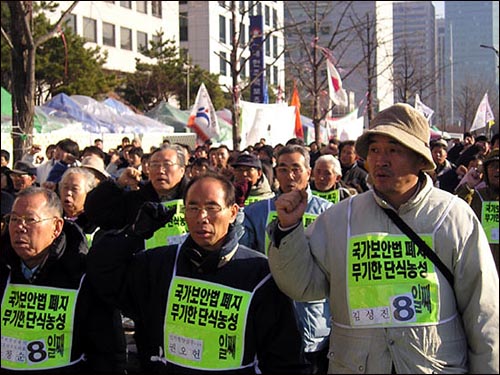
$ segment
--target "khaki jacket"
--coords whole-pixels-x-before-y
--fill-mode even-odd
[[[278,248],[273,244],[270,249],[269,260],[272,273],[279,287],[293,299],[305,301],[329,297],[333,321],[330,342],[330,356],[329,373],[391,373],[393,365],[395,373],[499,373],[499,288],[498,277],[486,236],[474,212],[462,199],[432,186],[432,180],[426,175],[423,188],[397,211],[400,216],[417,234],[432,234],[435,252],[454,275],[453,289],[441,273],[436,271],[439,282],[439,311],[437,324],[409,327],[383,328],[353,328],[350,323],[347,293],[346,260],[348,237],[360,234],[382,232],[396,234],[402,233],[379,206],[388,206],[372,190],[340,202],[321,215],[304,231],[301,224],[282,239]],[[277,228],[274,222],[268,229],[271,233]]]

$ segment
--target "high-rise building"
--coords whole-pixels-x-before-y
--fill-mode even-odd
[[[136,58],[144,62],[152,63],[153,61],[140,53],[141,46],[149,47],[149,41],[158,40],[158,32],[164,32],[163,40],[173,40],[178,46],[179,42],[179,14],[177,1],[81,1],[76,6],[66,17],[68,21],[68,27],[72,28],[74,32],[87,40],[86,47],[99,47],[109,55],[103,68],[125,72],[135,72]],[[59,19],[62,13],[70,7],[73,1],[58,1],[59,6],[55,12],[46,12],[47,17],[54,23]]]
[[[445,68],[448,62],[446,58],[445,51],[446,24],[444,18],[438,18],[436,21],[436,56],[437,78],[436,87],[437,91],[435,113],[435,123],[441,130],[446,131],[446,118],[447,118],[445,109],[446,107],[446,70]]]
[[[179,17],[180,21],[180,46],[184,53],[188,54],[193,64],[198,65],[211,73],[220,74],[219,82],[225,91],[231,91],[234,85],[231,74],[231,53],[235,44],[238,46],[236,53],[236,66],[241,72],[236,83],[241,88],[248,84],[250,75],[249,48],[251,36],[249,16],[262,16],[262,31],[265,74],[265,80],[269,87],[279,87],[284,88],[285,82],[284,59],[283,2],[273,1],[241,1],[237,2],[223,1],[180,1]],[[231,4],[235,4],[235,9],[231,10]]]
[[[485,91],[490,90],[498,95],[499,74],[498,67],[498,50],[499,46],[498,27],[498,1],[445,1],[446,42],[445,53],[449,61],[446,77],[446,92],[448,119],[448,124],[457,124],[465,130],[472,124],[462,123],[465,110],[471,110],[474,114],[477,108],[458,108],[463,101],[459,98],[469,95],[483,96]]]
[[[305,2],[285,1],[285,8],[287,59],[287,73],[307,78],[313,69],[308,54],[313,53],[315,44],[324,47],[330,46],[338,70],[343,82],[343,88],[349,93],[349,109],[360,107],[365,107],[369,98],[374,113],[393,104],[393,88],[391,72],[393,49],[392,31],[393,25],[393,16],[392,1],[369,1],[345,2],[315,1]],[[326,65],[316,67],[322,71],[321,79],[326,80]],[[310,45],[301,47],[300,40],[311,41]],[[289,32],[297,24],[299,31]],[[302,96],[306,98],[312,96],[306,91]]]
[[[431,1],[395,1],[393,7],[394,71],[394,102],[403,102],[414,103],[415,94],[419,94],[421,100],[432,109],[436,108],[436,44],[435,21],[435,10]]]

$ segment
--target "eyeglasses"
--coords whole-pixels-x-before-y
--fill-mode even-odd
[[[13,214],[9,214],[5,216],[5,218],[6,222],[15,226],[20,225],[24,227],[30,227],[35,225],[41,222],[57,218],[55,217],[51,217],[39,219],[32,217],[24,216],[20,216]]]
[[[152,162],[149,164],[149,168],[152,169],[159,169],[161,168],[168,169],[174,166],[179,164],[173,162],[169,160],[165,160],[167,161],[157,162]]]
[[[187,205],[185,208],[185,217],[194,217],[199,216],[200,212],[204,211],[206,212],[208,216],[213,217],[220,213],[223,210],[227,208],[228,207],[221,207],[220,205],[216,204],[210,204],[203,207],[201,207],[194,205]]]
[[[294,167],[288,168],[290,167],[278,166],[280,167],[276,167],[276,169],[277,173],[281,174],[285,174],[289,175],[291,173],[295,175],[299,175],[303,173],[304,169],[301,167],[296,166]]]

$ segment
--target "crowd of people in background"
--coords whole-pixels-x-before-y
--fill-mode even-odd
[[[2,239],[0,256],[2,299],[2,368],[15,372],[32,369],[103,373],[195,373],[207,370],[246,373],[308,373],[349,372],[405,373],[435,371],[498,373],[499,167],[499,135],[488,136],[465,133],[462,140],[430,139],[427,122],[405,106],[396,105],[378,115],[366,133],[357,140],[330,139],[327,144],[309,143],[295,137],[284,144],[269,145],[265,139],[240,151],[208,141],[195,147],[166,141],[145,151],[139,138],[125,138],[107,151],[101,138],[90,145],[81,145],[73,139],[61,139],[42,150],[38,144],[12,165],[10,153],[1,149],[1,191]],[[345,255],[347,249],[363,245],[358,254],[376,251],[374,243],[401,241],[393,228],[388,229],[376,208],[380,205],[397,211],[419,234],[433,237],[430,242],[458,280],[450,286],[440,277],[432,280],[427,302],[434,303],[422,320],[401,317],[404,333],[368,314],[382,308],[366,283],[354,289],[354,267],[364,267],[356,275],[380,272]],[[46,327],[30,331],[9,323],[8,314],[18,311],[11,300],[20,295],[52,295],[72,301],[63,313],[76,317],[67,321],[64,345],[48,344],[58,334]],[[202,292],[233,295],[239,307],[203,307]],[[48,340],[31,349],[38,354],[27,361],[21,343],[37,338],[36,332]],[[131,330],[138,355],[135,363],[124,333]],[[34,315],[51,313],[48,306],[25,310]],[[458,242],[472,246],[469,252],[447,248]],[[409,311],[406,300],[394,301],[394,310]],[[385,286],[400,294],[404,280],[395,285],[389,280]],[[201,293],[189,303],[181,293]],[[367,315],[354,324],[352,317],[361,312]],[[420,283],[409,289],[415,300]],[[483,286],[470,272],[481,273]],[[205,354],[203,342],[214,344]],[[179,352],[185,342],[190,353]],[[457,216],[467,217],[469,228]],[[428,276],[419,270],[419,282]],[[444,332],[427,327],[445,326]],[[198,324],[185,323],[196,317]],[[407,253],[402,262],[411,262]],[[199,330],[201,339],[193,339]]]

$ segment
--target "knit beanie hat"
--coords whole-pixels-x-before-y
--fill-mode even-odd
[[[378,113],[372,121],[370,125],[370,129],[361,135],[356,142],[356,151],[361,158],[366,159],[371,136],[375,134],[387,136],[393,138],[398,142],[422,156],[425,160],[426,164],[423,169],[425,171],[433,171],[436,167],[432,157],[429,145],[430,139],[430,130],[428,122],[422,114],[410,105],[405,103],[398,103]]]

